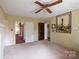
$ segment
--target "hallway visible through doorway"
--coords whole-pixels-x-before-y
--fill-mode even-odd
[[[16,38],[16,44],[23,43],[25,42],[24,37],[24,24],[20,22],[16,22],[15,26]]]

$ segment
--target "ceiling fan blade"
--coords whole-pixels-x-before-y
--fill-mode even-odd
[[[43,4],[38,1],[35,2],[35,3],[41,6],[45,6]]]
[[[34,13],[38,13],[42,10],[44,9],[41,9],[37,11]]]
[[[49,13],[53,13],[52,12],[50,9],[46,8],[46,9]]]
[[[53,6],[57,4],[62,3],[63,0],[59,0],[57,1],[52,3],[48,5],[48,7]]]

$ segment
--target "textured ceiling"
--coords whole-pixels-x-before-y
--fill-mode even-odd
[[[1,0],[0,1],[0,5],[7,14],[11,15],[22,16],[31,17],[35,18],[42,19],[54,16],[64,13],[70,11],[74,10],[78,8],[79,8],[79,0],[63,0],[63,3],[61,3],[57,5],[50,7],[49,10],[50,8],[53,12],[54,13],[50,14],[45,10],[42,11],[37,14],[33,13],[36,11],[41,8],[40,7],[40,6],[34,3],[34,2],[38,0]],[[43,3],[48,3],[46,2],[50,3],[52,1],[57,1],[55,0],[39,0],[39,1]]]

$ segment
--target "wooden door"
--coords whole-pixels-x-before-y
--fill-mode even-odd
[[[44,23],[39,23],[38,26],[38,39],[40,40],[44,40]]]

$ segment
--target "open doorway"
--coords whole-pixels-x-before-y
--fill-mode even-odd
[[[24,37],[24,24],[20,22],[16,22],[15,26],[15,30],[16,36],[15,34],[16,40],[16,44],[23,43],[25,42]]]
[[[47,23],[38,23],[38,40],[50,40],[50,37],[49,32],[50,34],[49,29],[49,24]]]

